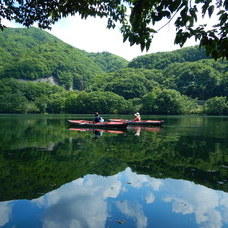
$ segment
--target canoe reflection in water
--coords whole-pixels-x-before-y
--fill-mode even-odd
[[[135,126],[128,126],[127,129],[123,130],[124,129],[117,130],[119,129],[106,129],[82,128],[70,128],[69,130],[73,131],[77,131],[84,132],[89,131],[93,132],[96,137],[98,138],[102,136],[104,132],[109,133],[121,134],[128,133],[130,129],[131,133],[133,131],[135,136],[140,136],[141,132],[144,131],[153,132],[157,132],[161,131],[162,128],[160,127],[153,127]]]
[[[103,131],[100,131],[95,129],[93,132],[95,136],[95,139],[97,139],[103,135]]]
[[[151,127],[135,126],[128,126],[127,130],[128,128],[128,130],[132,130],[134,131],[134,135],[136,136],[140,136],[141,132],[144,131],[153,132],[157,132],[161,131],[162,127]]]
[[[107,129],[102,129],[86,128],[71,128],[68,130],[77,131],[83,132],[90,131],[94,133],[94,134],[98,136],[102,136],[103,132],[111,133],[122,134],[127,132],[127,130],[123,130]]]

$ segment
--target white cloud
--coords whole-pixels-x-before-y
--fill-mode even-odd
[[[164,187],[170,190],[169,196],[162,198],[166,202],[171,202],[174,213],[180,213],[185,215],[188,214],[195,214],[196,219],[196,223],[202,227],[218,228],[223,226],[222,225],[226,220],[223,214],[225,214],[218,210],[218,207],[224,206],[223,211],[228,215],[228,208],[226,205],[227,197],[220,199],[221,196],[218,195],[218,192],[200,185],[196,185],[189,182],[183,181],[179,181],[170,188],[168,183]]]
[[[122,214],[126,223],[130,220],[134,221],[138,228],[143,228],[150,225],[150,212],[153,218],[154,208],[156,206],[155,199],[161,206],[160,210],[170,203],[172,210],[164,212],[164,216],[170,216],[174,213],[185,215],[194,215],[196,219],[192,223],[204,228],[220,228],[228,224],[228,194],[221,191],[216,191],[188,181],[169,179],[156,179],[146,175],[142,175],[132,172],[129,167],[126,170],[113,176],[105,177],[94,175],[89,175],[64,185],[58,189],[30,202],[34,208],[39,207],[42,212],[42,216],[43,227],[55,228],[62,227],[75,227],[79,228],[88,227],[104,227],[109,218],[116,222]],[[9,222],[10,216],[14,205],[19,201],[0,202],[0,226]],[[115,211],[114,206],[119,210]],[[114,198],[115,200],[109,199]]]
[[[138,228],[142,228],[147,227],[147,217],[144,215],[142,207],[138,202],[131,202],[127,201],[119,202],[119,200],[116,204],[120,211],[128,217],[130,217],[136,221],[136,227]]]
[[[146,203],[149,204],[153,203],[155,199],[155,198],[154,194],[150,193],[151,194],[148,194],[145,198]]]
[[[108,216],[108,203],[106,200],[109,198],[117,198],[121,192],[127,195],[128,188],[125,186],[139,188],[145,183],[150,188],[152,188],[150,177],[145,175],[137,175],[128,168],[124,171],[117,175],[109,177],[105,177],[93,175],[89,175],[83,178],[78,179],[68,184],[66,184],[57,190],[49,193],[44,196],[34,200],[33,201],[37,206],[46,208],[44,218],[44,227],[94,227],[94,223],[98,227],[105,227],[105,222]],[[123,214],[135,220],[138,228],[142,228],[147,226],[147,218],[144,214],[142,205],[138,202],[119,201],[116,205]],[[146,198],[148,203],[152,203],[154,201],[154,197],[151,192]],[[123,177],[128,183],[120,182]],[[157,189],[157,183],[155,188]]]
[[[34,203],[40,207],[46,207],[44,218],[44,227],[75,227],[79,228],[88,227],[94,227],[94,223],[97,227],[105,227],[106,219],[108,215],[107,204],[106,199],[109,197],[113,198],[117,196],[121,190],[121,183],[116,176],[109,177],[107,182],[107,178],[99,176],[93,175],[89,175],[84,178],[77,179],[77,180],[63,186],[57,190],[49,193],[42,197],[38,199],[33,200]]]
[[[61,20],[54,25],[51,31],[47,31],[56,36],[65,42],[73,46],[84,50],[88,52],[98,52],[107,51],[122,57],[128,60],[130,60],[138,56],[153,52],[164,51],[168,51],[181,48],[174,44],[175,28],[170,26],[167,26],[158,33],[154,38],[149,51],[141,52],[140,46],[136,45],[131,46],[127,40],[124,44],[123,42],[123,38],[121,33],[117,27],[114,29],[107,29],[106,26],[107,24],[106,19],[94,18],[89,17],[85,20],[81,20],[79,16],[72,16]]]
[[[56,36],[65,42],[77,48],[84,50],[88,52],[100,52],[107,51],[127,59],[130,60],[134,57],[142,54],[139,46],[135,46],[131,47],[128,42],[123,43],[123,38],[118,28],[114,29],[106,29],[107,22],[106,24],[106,19],[94,18],[87,18],[86,20],[82,20],[78,15],[73,17],[69,17],[58,22],[54,25],[51,31],[45,30]]]
[[[133,172],[128,167],[125,171],[110,177],[103,177],[94,175],[90,175],[72,182],[63,186],[59,189],[50,193],[45,196],[33,201],[36,204],[47,207],[45,214],[45,218],[44,227],[59,227],[63,226],[76,227],[81,227],[86,226],[91,227],[95,224],[99,227],[104,227],[105,222],[108,217],[108,205],[107,198],[118,198],[120,193],[127,195],[131,188],[136,188],[140,193],[145,187],[147,194],[144,195],[144,203],[151,204],[161,195],[164,203],[171,203],[173,212],[179,214],[188,215],[192,214],[195,215],[195,223],[201,227],[210,228],[219,228],[228,223],[227,215],[228,213],[228,198],[227,193],[217,191],[186,181],[181,180],[165,179],[164,180],[152,178],[146,175],[140,175]],[[137,197],[133,201],[125,200],[116,202],[117,208],[124,214],[126,219],[131,217],[136,223],[138,228],[147,227],[148,219],[144,213],[143,205],[140,200],[143,195]]]
[[[176,28],[173,23],[174,20],[167,24],[168,19],[157,23],[154,29],[157,30],[162,27],[163,27],[159,32],[155,34],[152,43],[148,51],[141,52],[140,45],[135,45],[131,46],[127,40],[124,44],[123,42],[123,38],[118,26],[114,29],[107,29],[107,18],[98,18],[88,17],[86,20],[82,19],[78,16],[70,16],[61,20],[54,25],[52,30],[49,32],[58,37],[65,42],[68,43],[77,48],[82,49],[88,52],[98,52],[107,51],[122,57],[128,60],[131,60],[136,57],[142,55],[159,52],[177,50],[175,49],[180,49],[180,45],[174,45],[174,41],[176,32]],[[215,13],[211,19],[207,15],[203,18],[199,16],[198,19],[197,25],[202,24],[206,24],[209,29],[212,25],[217,23],[217,18]],[[192,46],[197,44],[193,38],[192,38],[185,43],[184,47]]]
[[[1,227],[8,223],[9,221],[10,216],[12,207],[11,206],[9,202],[2,202],[4,203],[0,203],[0,225]]]
[[[132,172],[130,168],[127,168],[123,174],[131,185],[136,188],[140,188],[145,184],[152,187],[151,188],[155,191],[158,191],[159,189],[163,184],[162,180],[153,178],[149,177],[151,176],[137,174],[133,172]]]

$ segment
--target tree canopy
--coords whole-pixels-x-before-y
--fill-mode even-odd
[[[106,72],[112,72],[118,70],[122,68],[127,67],[128,63],[129,62],[125,59],[116,55],[112,54],[108,52],[102,52],[100,53],[88,53],[88,56],[96,63]]]
[[[176,50],[169,52],[160,52],[143,55],[135,58],[127,65],[130,67],[136,68],[157,69],[162,69],[166,68],[170,64],[176,62],[181,62],[179,63],[186,62],[193,62],[198,61],[202,59],[208,59],[208,58],[205,53],[205,49],[199,49],[198,45],[193,47],[189,47]]]
[[[204,100],[214,96],[220,95],[221,91],[220,86],[225,79],[225,76],[214,69],[210,66],[203,64],[199,62],[194,62],[192,63],[186,62],[184,63],[175,63],[171,64],[164,70],[164,74],[168,78],[164,79],[164,84],[167,88],[171,88],[176,90],[183,94],[193,98],[203,99]]]
[[[227,36],[228,18],[228,4],[227,0],[197,0],[193,1],[183,0],[164,0],[160,1],[142,0],[89,0],[91,1],[81,0],[76,1],[72,0],[50,1],[35,0],[37,1],[18,0],[6,1],[1,1],[0,22],[0,28],[4,28],[4,24],[2,23],[2,19],[13,20],[23,25],[28,27],[37,22],[40,28],[50,28],[57,21],[64,17],[78,13],[81,17],[85,19],[89,16],[107,17],[107,28],[113,28],[120,23],[124,41],[128,40],[130,45],[139,44],[142,50],[146,49],[148,50],[151,44],[153,37],[160,29],[155,29],[155,25],[163,19],[168,19],[167,23],[174,22],[176,29],[176,35],[174,43],[183,46],[187,39],[193,37],[200,42],[200,46],[205,47],[207,54],[216,59],[223,57],[228,58],[228,40]],[[207,24],[198,25],[198,19],[206,15],[210,17],[216,15],[218,20],[212,29],[206,29]]]

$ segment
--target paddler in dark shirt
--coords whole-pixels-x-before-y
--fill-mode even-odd
[[[95,117],[93,121],[93,123],[97,123],[101,122],[102,118],[100,117],[98,112],[95,112]]]

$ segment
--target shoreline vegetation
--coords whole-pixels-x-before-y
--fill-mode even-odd
[[[36,28],[22,29],[6,28],[0,35],[0,48],[2,53],[0,60],[0,113],[45,113],[56,114],[60,113],[79,114],[93,113],[97,111],[109,114],[131,114],[138,111],[142,114],[159,115],[187,115],[191,114],[228,115],[228,61],[220,59],[216,61],[207,57],[204,50],[196,46],[169,52],[162,52],[140,56],[129,62],[120,57],[107,52],[97,53],[88,53],[67,44],[46,32]]]

